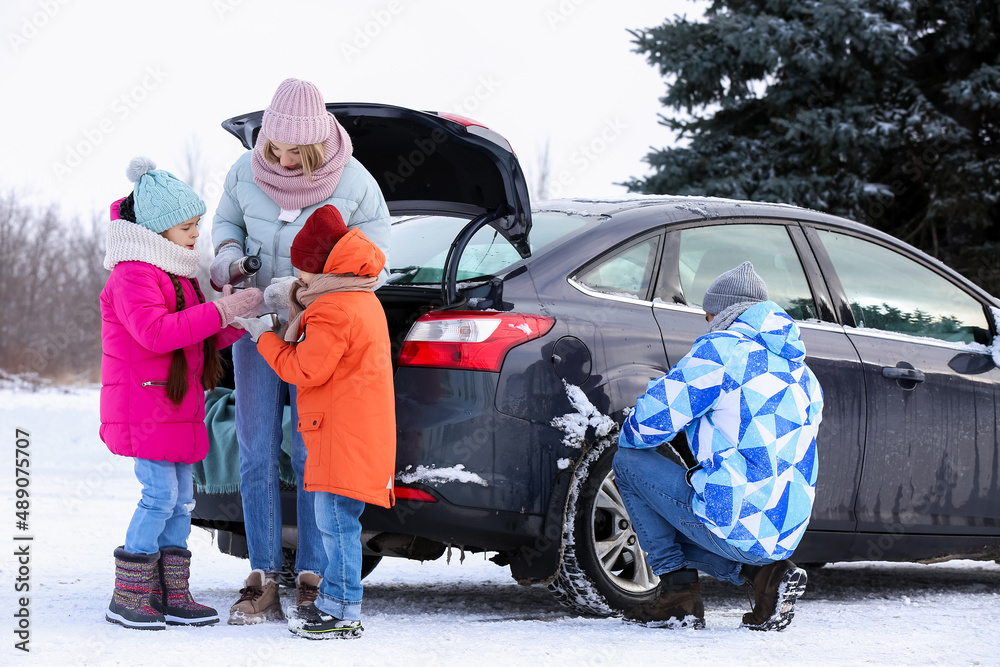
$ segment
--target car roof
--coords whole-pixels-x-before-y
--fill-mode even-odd
[[[616,223],[637,222],[644,221],[649,226],[649,214],[655,211],[656,226],[716,219],[749,218],[774,218],[812,223],[859,233],[917,257],[922,262],[933,265],[958,279],[995,305],[1000,304],[1000,299],[990,294],[938,259],[896,237],[863,223],[807,208],[789,204],[700,196],[624,194],[614,196],[590,198],[572,198],[537,202],[532,205],[535,212],[554,211],[584,216],[600,216]]]

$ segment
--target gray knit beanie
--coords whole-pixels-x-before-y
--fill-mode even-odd
[[[752,303],[765,301],[769,298],[766,286],[763,280],[755,271],[751,263],[748,261],[735,268],[722,274],[713,281],[706,291],[701,305],[707,314],[717,315],[727,308],[739,303]]]

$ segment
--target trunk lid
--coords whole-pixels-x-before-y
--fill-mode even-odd
[[[493,227],[510,242],[523,258],[530,256],[528,237],[531,226],[530,206],[526,182],[518,161],[509,144],[502,136],[475,121],[451,114],[420,111],[387,105],[355,103],[333,103],[325,105],[351,135],[355,156],[377,180],[392,215],[434,214],[468,218]],[[248,150],[252,148],[260,128],[263,110],[232,117],[222,123],[222,127],[238,138]]]

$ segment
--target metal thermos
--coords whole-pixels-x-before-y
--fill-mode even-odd
[[[253,255],[248,255],[233,261],[229,266],[229,277],[228,284],[238,288],[240,284],[257,273],[260,269],[262,265],[259,256]],[[212,287],[217,291],[221,291],[223,286],[217,285],[213,282]]]

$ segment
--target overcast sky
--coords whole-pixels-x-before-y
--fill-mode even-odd
[[[614,183],[649,172],[642,159],[650,148],[671,144],[672,136],[656,122],[665,83],[634,49],[627,29],[655,26],[677,13],[700,18],[705,3],[688,0],[517,0],[483,2],[442,0],[385,0],[346,2],[238,0],[182,0],[166,3],[108,0],[3,0],[0,11],[3,40],[0,49],[0,117],[5,129],[5,159],[0,160],[0,186],[41,205],[55,202],[67,217],[90,218],[132,188],[123,173],[131,156],[148,155],[161,167],[180,174],[186,150],[195,146],[204,163],[207,204],[214,209],[226,171],[244,149],[219,124],[232,115],[265,108],[278,84],[289,76],[316,82],[328,102],[379,102],[418,109],[454,111],[479,120],[511,141],[533,188],[546,142],[550,142],[550,195],[607,195],[626,191]]]

